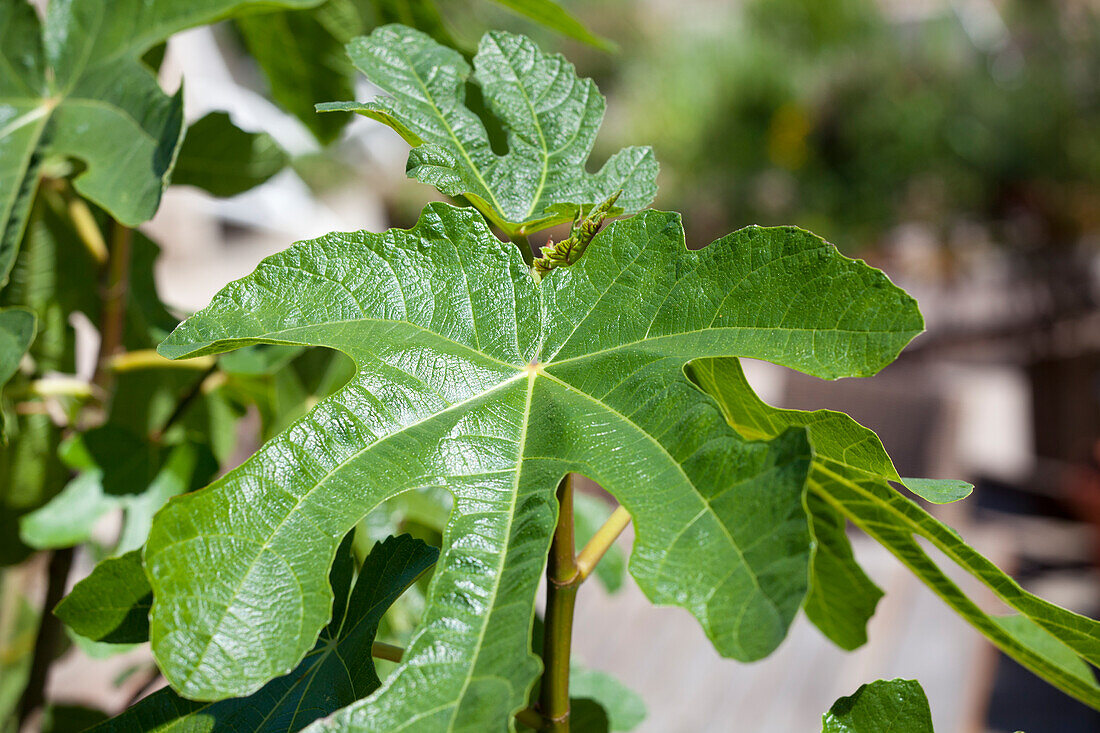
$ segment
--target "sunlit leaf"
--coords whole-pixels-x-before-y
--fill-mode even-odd
[[[245,694],[294,667],[312,644],[329,611],[326,571],[339,538],[381,501],[409,489],[442,486],[456,497],[424,617],[402,664],[376,694],[334,716],[330,726],[348,729],[498,729],[522,704],[539,667],[527,645],[535,597],[556,514],[555,484],[568,471],[583,473],[609,491],[634,517],[636,536],[630,571],[651,601],[690,609],[722,655],[748,660],[766,656],[781,642],[806,592],[810,539],[802,499],[810,451],[801,428],[768,442],[746,442],[726,423],[714,402],[686,380],[683,367],[692,358],[721,354],[750,354],[825,377],[871,374],[889,362],[922,325],[915,303],[877,271],[839,255],[831,245],[797,228],[743,229],[697,251],[687,250],[678,215],[652,211],[611,224],[595,238],[581,262],[535,281],[514,247],[499,242],[475,211],[431,203],[413,230],[328,235],[267,259],[250,276],[227,287],[160,346],[167,357],[196,356],[261,342],[328,346],[346,352],[358,367],[350,382],[212,487],[171,501],[154,521],[145,558],[154,589],[151,642],[162,669],[179,692],[203,699]]]
[[[630,147],[615,153],[596,174],[587,172],[586,165],[604,114],[604,99],[590,79],[578,79],[573,66],[560,55],[545,55],[527,37],[494,31],[484,35],[475,58],[472,80],[479,86],[488,107],[506,129],[508,152],[502,156],[493,151],[483,122],[465,105],[465,84],[472,71],[460,53],[439,44],[424,33],[402,26],[379,27],[368,37],[355,39],[347,48],[354,64],[385,94],[368,103],[335,103],[318,105],[319,111],[352,110],[390,126],[412,146],[407,166],[409,176],[439,188],[444,194],[466,197],[494,224],[510,235],[532,232],[572,219],[578,211],[605,200],[622,188],[617,204],[622,211],[634,212],[651,203],[656,191],[657,164],[650,147]]]

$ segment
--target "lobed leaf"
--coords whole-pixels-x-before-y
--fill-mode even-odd
[[[759,399],[748,384],[736,359],[708,359],[691,364],[692,376],[701,387],[718,401],[729,423],[746,437],[761,438],[783,434],[796,425],[807,428],[815,459],[808,480],[810,497],[838,512],[887,548],[951,607],[1010,657],[1067,693],[1096,708],[1100,708],[1100,690],[1090,670],[1081,675],[1082,661],[1100,665],[1100,622],[1078,615],[1025,591],[1018,583],[965,543],[957,533],[891,487],[888,481],[900,481],[878,437],[844,414],[823,410],[811,412],[775,409]],[[928,541],[1047,635],[1036,634],[1025,622],[1008,622],[984,613],[938,566],[918,542],[918,537]],[[850,601],[847,587],[828,576],[814,580],[840,620]],[[842,638],[817,616],[810,615],[824,632],[843,646]],[[852,561],[846,564],[853,575],[859,568]],[[815,578],[820,572],[815,559]]]
[[[822,733],[933,733],[930,707],[926,696],[920,684],[914,680],[895,679],[877,681],[863,685],[852,695],[838,699],[823,717]]]
[[[249,692],[296,665],[329,615],[331,596],[323,579],[339,538],[380,502],[412,488],[443,487],[456,497],[423,620],[401,665],[375,694],[329,718],[321,727],[345,730],[482,730],[503,728],[525,701],[539,664],[528,650],[534,601],[557,512],[554,489],[565,472],[583,473],[609,491],[634,517],[637,538],[629,570],[651,601],[690,609],[722,655],[748,660],[766,656],[781,642],[806,592],[810,541],[802,499],[811,452],[801,428],[767,442],[746,441],[727,425],[715,403],[687,380],[683,366],[694,357],[736,354],[768,359],[824,377],[870,374],[889,362],[922,325],[915,303],[877,271],[841,256],[831,245],[797,228],[745,229],[689,252],[678,215],[651,211],[610,225],[594,239],[583,260],[535,282],[515,248],[500,243],[474,211],[431,203],[412,230],[328,235],[267,259],[249,276],[228,286],[202,311],[184,322],[160,348],[167,357],[196,356],[261,342],[326,346],[344,351],[358,367],[350,382],[208,489],[172,500],[156,517],[144,558],[155,596],[151,626],[153,651],[172,686],[189,697],[214,699]]]
[[[73,179],[74,188],[125,225],[134,226],[153,216],[172,168],[183,135],[182,96],[164,94],[151,70],[140,61],[143,54],[178,31],[217,20],[246,9],[316,5],[320,0],[114,0],[52,0],[47,7],[45,23],[41,25],[32,6],[23,0],[6,0],[0,4],[0,160],[0,288],[7,282],[45,160],[52,158],[77,158],[85,168]]]
[[[412,146],[407,167],[409,176],[434,186],[446,195],[465,197],[509,236],[524,234],[572,220],[577,214],[623,190],[618,202],[619,211],[634,212],[650,204],[656,192],[657,163],[650,147],[630,147],[617,152],[593,175],[584,170],[604,114],[605,100],[591,80],[577,78],[574,67],[563,56],[543,54],[528,37],[501,32],[488,32],[479,43],[472,80],[479,86],[488,107],[507,131],[508,152],[502,156],[493,151],[483,121],[465,105],[465,86],[472,70],[461,54],[421,32],[403,26],[389,25],[375,29],[369,37],[356,38],[347,48],[353,62],[386,95],[366,103],[349,102],[317,105],[318,111],[353,111],[388,125]]]
[[[100,732],[161,733],[191,731],[245,733],[293,733],[318,718],[367,695],[380,684],[371,659],[371,649],[381,617],[395,600],[422,574],[432,566],[439,551],[405,534],[374,545],[355,579],[350,539],[342,544],[329,577],[335,597],[332,618],[313,649],[292,673],[274,680],[247,698],[205,703],[184,699],[170,689],[160,690],[114,718],[90,730]]]

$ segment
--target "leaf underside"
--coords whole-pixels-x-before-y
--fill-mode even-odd
[[[719,403],[729,423],[745,437],[764,440],[799,426],[806,427],[815,455],[808,481],[808,505],[815,514],[814,524],[846,518],[888,549],[959,614],[1014,660],[1078,699],[1100,710],[1100,688],[1085,663],[1100,665],[1100,623],[1067,610],[1031,594],[969,545],[954,531],[889,485],[901,481],[876,435],[842,413],[825,410],[810,412],[776,409],[761,401],[748,385],[737,359],[704,359],[690,365],[692,378]],[[831,575],[815,586],[823,612],[815,616],[807,604],[812,619],[838,644],[860,632],[880,593],[872,584],[853,596],[851,588]],[[1022,617],[1017,621],[988,615],[947,576],[917,540],[921,537],[982,583]],[[847,549],[846,573],[851,577],[863,574]],[[855,604],[868,609],[863,620],[844,613]],[[838,632],[832,622],[841,623]]]
[[[152,218],[167,182],[183,133],[182,96],[164,94],[151,70],[140,61],[143,54],[179,30],[213,21],[250,7],[311,6],[321,0],[113,0],[50,0],[44,25],[26,0],[5,0],[0,5],[0,225],[0,288],[7,282],[44,162],[53,158],[76,158],[85,168],[72,180],[76,190],[130,227]]]
[[[493,31],[482,37],[474,63],[472,81],[479,85],[488,106],[507,132],[508,153],[500,155],[493,151],[483,122],[465,104],[465,86],[472,69],[459,52],[438,43],[422,32],[395,24],[376,28],[369,36],[355,39],[347,48],[353,62],[385,94],[368,103],[343,102],[318,105],[319,111],[353,111],[389,125],[412,146],[407,166],[409,176],[435,187],[447,195],[465,197],[509,236],[527,233],[572,220],[577,213],[603,201],[622,188],[618,209],[630,213],[648,206],[656,192],[657,163],[650,147],[629,147],[614,154],[596,174],[587,173],[585,167],[604,114],[605,102],[592,80],[577,78],[574,67],[561,55],[544,54],[525,36]]]
[[[320,345],[343,351],[357,363],[353,380],[205,491],[173,499],[157,517],[144,555],[155,595],[151,624],[152,647],[167,678],[180,693],[203,700],[246,694],[298,664],[327,618],[331,597],[324,577],[340,537],[375,506],[401,492],[427,487],[447,488],[456,498],[422,623],[400,667],[375,694],[335,715],[327,725],[344,730],[483,730],[504,728],[539,670],[527,644],[537,589],[556,516],[555,485],[566,472],[579,472],[598,482],[629,510],[637,526],[630,571],[651,601],[690,609],[722,655],[745,660],[763,658],[780,643],[806,592],[810,541],[802,494],[811,453],[801,428],[767,442],[747,441],[727,425],[715,403],[687,380],[683,366],[696,356],[739,355],[763,358],[826,378],[874,374],[923,327],[916,304],[875,269],[843,257],[829,244],[797,228],[746,228],[695,252],[686,249],[678,215],[651,211],[610,225],[594,239],[582,262],[534,282],[516,249],[497,240],[474,211],[431,203],[413,230],[327,235],[268,258],[250,276],[230,285],[161,344],[161,353],[174,358],[213,353],[257,342]]]

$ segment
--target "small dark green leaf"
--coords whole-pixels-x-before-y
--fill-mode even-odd
[[[863,685],[852,695],[838,699],[823,717],[822,733],[934,733],[928,700],[919,683],[913,680],[894,679],[878,681]]]
[[[100,710],[79,705],[51,704],[45,708],[40,726],[40,733],[80,733],[108,719],[108,715]]]
[[[643,722],[647,713],[644,701],[638,694],[607,673],[577,665],[572,665],[570,677],[570,694],[572,698],[593,701],[599,705],[607,717],[609,731],[631,731]]]
[[[119,716],[92,730],[100,732],[131,733],[202,731],[206,733],[290,733],[372,692],[380,684],[371,658],[371,648],[381,616],[408,587],[437,560],[438,550],[405,535],[377,544],[367,557],[352,588],[354,570],[349,540],[342,544],[329,577],[335,599],[331,620],[315,646],[292,673],[273,680],[251,696],[211,704],[186,700],[168,688],[153,694]]]
[[[2,308],[0,312],[0,390],[8,382],[18,369],[20,361],[34,340],[36,327],[36,318],[33,311],[23,308]],[[4,419],[3,410],[0,410],[0,444],[5,443]]]
[[[617,213],[638,211],[650,203],[656,192],[657,164],[650,147],[627,148],[613,155],[598,173],[588,173],[585,167],[604,114],[604,99],[590,79],[578,79],[572,65],[559,55],[544,55],[528,37],[492,31],[483,37],[474,61],[473,81],[479,85],[486,103],[507,130],[508,153],[502,156],[493,151],[483,122],[465,105],[465,85],[472,69],[459,52],[441,45],[425,34],[403,26],[390,25],[375,29],[369,37],[355,39],[347,48],[354,64],[387,95],[366,103],[318,104],[320,111],[354,111],[393,127],[412,147],[406,169],[409,176],[434,186],[447,195],[466,198],[508,236],[535,231],[573,219],[574,215],[609,198],[621,188]]]
[[[113,643],[135,643],[148,640],[148,615],[152,601],[152,592],[144,572],[140,550],[133,550],[121,556],[104,560],[95,567],[90,575],[76,584],[70,594],[64,598],[53,612],[78,634],[94,641]]]
[[[972,493],[974,486],[967,482],[959,480],[949,480],[918,478],[904,478],[900,480],[904,486],[915,494],[928,501],[935,504],[946,504],[964,499]]]
[[[285,167],[289,157],[268,134],[245,132],[233,124],[227,113],[213,112],[198,120],[188,128],[172,174],[172,183],[199,187],[216,196],[227,197],[244,192],[266,181]]]

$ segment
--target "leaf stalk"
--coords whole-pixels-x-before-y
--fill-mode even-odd
[[[628,511],[620,505],[614,511],[608,519],[597,531],[577,556],[576,563],[581,582],[589,576],[604,555],[630,523],[632,518]]]

